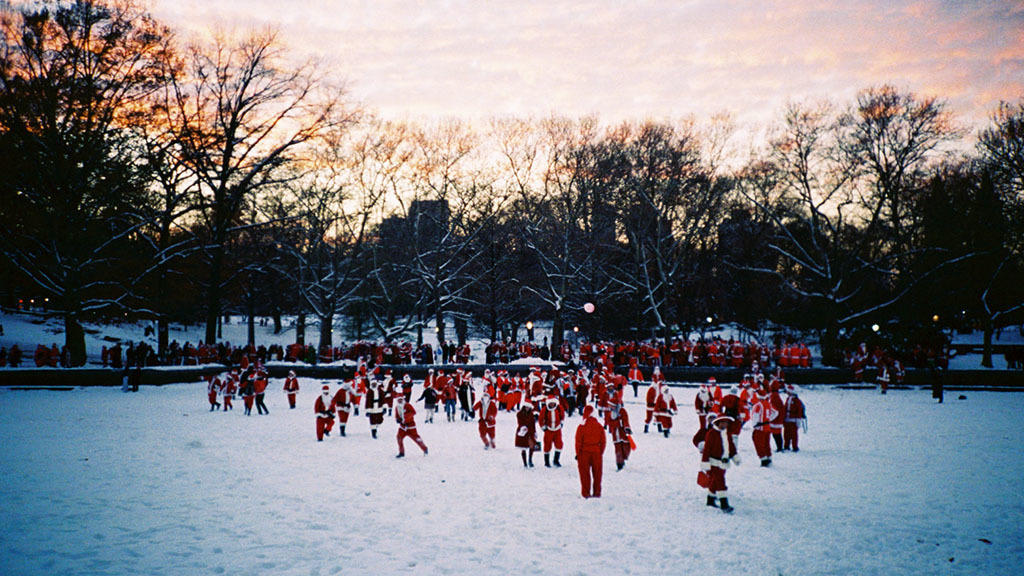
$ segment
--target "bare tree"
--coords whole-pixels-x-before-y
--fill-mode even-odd
[[[44,294],[55,298],[51,309],[64,317],[65,341],[73,365],[82,365],[86,358],[82,314],[120,306],[126,292],[121,279],[131,271],[118,268],[110,259],[138,228],[139,221],[122,217],[130,206],[141,201],[143,180],[137,168],[139,155],[130,128],[145,114],[149,99],[162,80],[159,64],[169,33],[133,1],[78,0],[74,2],[38,2],[18,10],[6,5],[0,6],[0,168],[0,204],[5,224],[0,232],[4,255]]]
[[[206,296],[206,342],[216,341],[216,328],[227,278],[225,274],[227,245],[241,224],[239,219],[248,199],[261,189],[276,186],[294,177],[295,171],[282,170],[305,144],[325,131],[348,121],[348,112],[341,106],[340,90],[320,90],[322,83],[316,63],[312,61],[296,64],[288,59],[274,32],[261,30],[237,41],[218,33],[209,44],[196,43],[189,47],[187,75],[176,83],[176,100],[181,124],[177,132],[183,156],[202,193],[200,229],[207,255]]]

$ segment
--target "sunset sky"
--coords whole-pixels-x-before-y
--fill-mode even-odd
[[[940,95],[968,128],[981,126],[1000,99],[1015,100],[1024,96],[1024,1],[758,0],[517,1],[459,0],[438,1],[249,0],[151,0],[153,12],[185,33],[215,24],[242,30],[268,24],[278,27],[291,50],[324,56],[337,78],[345,80],[353,97],[388,118],[460,116],[475,120],[497,115],[598,114],[603,120],[671,118],[692,114],[701,120],[718,111],[729,111],[740,126],[757,127],[777,118],[785,101],[825,98],[848,104],[859,89],[887,82],[922,95]]]

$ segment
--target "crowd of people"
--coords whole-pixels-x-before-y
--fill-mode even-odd
[[[562,467],[563,431],[572,416],[580,417],[572,453],[579,473],[581,494],[584,498],[601,497],[604,452],[610,446],[617,470],[623,470],[636,446],[635,433],[624,401],[632,384],[635,398],[645,406],[643,433],[671,438],[679,408],[673,392],[656,366],[649,381],[639,381],[640,373],[615,374],[609,362],[597,361],[594,366],[568,370],[531,368],[527,374],[511,374],[504,370],[485,370],[480,377],[459,366],[453,370],[430,368],[424,381],[415,383],[407,373],[398,377],[393,370],[371,365],[362,359],[352,378],[322,385],[314,403],[314,434],[319,443],[332,436],[346,437],[362,410],[372,438],[377,439],[388,417],[395,421],[397,457],[405,457],[405,439],[414,442],[426,456],[430,451],[416,424],[432,425],[443,412],[445,423],[475,423],[483,450],[493,451],[506,442],[497,435],[498,419],[514,420],[514,436],[508,440],[526,469],[535,468],[534,454],[542,453],[545,468]],[[786,386],[781,368],[768,376],[756,371],[728,390],[718,386],[714,379],[701,386],[693,401],[698,427],[691,440],[703,457],[698,483],[708,490],[707,504],[731,513],[724,471],[740,462],[737,449],[740,433],[749,422],[754,450],[763,466],[771,466],[773,452],[799,451],[799,429],[806,426],[806,412],[795,387]],[[270,380],[262,363],[258,360],[208,379],[207,391],[210,410],[231,411],[236,394],[242,396],[245,414],[270,414],[263,400]],[[282,390],[294,410],[300,385],[294,371],[285,378]],[[640,384],[648,386],[642,401],[637,391]]]

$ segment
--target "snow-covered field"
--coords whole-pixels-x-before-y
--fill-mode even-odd
[[[744,463],[728,473],[733,516],[704,506],[704,492],[695,483],[699,457],[689,440],[697,421],[691,409],[694,389],[675,389],[682,409],[672,438],[642,434],[642,407],[629,398],[638,448],[624,471],[615,472],[613,455],[606,453],[603,498],[582,500],[570,448],[579,417],[570,418],[566,433],[566,468],[556,469],[523,469],[513,441],[514,415],[499,414],[497,451],[483,451],[475,423],[423,423],[423,405],[417,405],[420,432],[431,450],[427,457],[408,442],[406,459],[396,460],[395,424],[386,419],[382,439],[370,439],[366,417],[354,418],[347,437],[315,442],[312,406],[320,382],[303,380],[298,409],[290,411],[276,379],[268,396],[270,415],[245,417],[241,411],[210,413],[201,383],[146,388],[135,394],[100,388],[64,392],[0,390],[0,573],[7,574],[718,574],[1020,574],[1024,546],[1024,394],[970,391],[964,401],[948,394],[945,405],[934,404],[926,391],[895,391],[884,397],[872,391],[803,390],[810,425],[799,453],[777,454],[773,468],[759,468],[746,430],[740,440]]]

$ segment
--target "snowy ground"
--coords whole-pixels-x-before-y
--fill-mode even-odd
[[[497,451],[483,451],[473,423],[424,423],[420,404],[420,432],[431,449],[428,457],[407,445],[408,458],[395,460],[394,422],[386,420],[382,439],[371,440],[365,417],[354,418],[348,437],[315,442],[312,404],[320,383],[303,379],[299,410],[289,410],[276,379],[268,399],[270,416],[208,412],[203,385],[185,384],[145,389],[133,395],[102,387],[65,392],[0,390],[0,571],[4,574],[644,574],[1015,574],[1024,558],[1024,394],[971,392],[936,406],[925,391],[895,391],[883,397],[872,391],[804,390],[810,425],[800,452],[779,454],[772,469],[758,468],[747,431],[740,440],[744,463],[727,474],[734,516],[704,507],[704,494],[695,483],[699,457],[689,441],[695,425],[691,389],[675,390],[682,409],[672,438],[637,433],[638,449],[623,472],[615,472],[613,458],[606,452],[604,497],[582,500],[570,450],[565,468],[524,470],[512,445],[514,416],[499,414]],[[628,405],[636,431],[643,415],[639,404]],[[569,448],[578,419],[573,417],[565,435]]]

